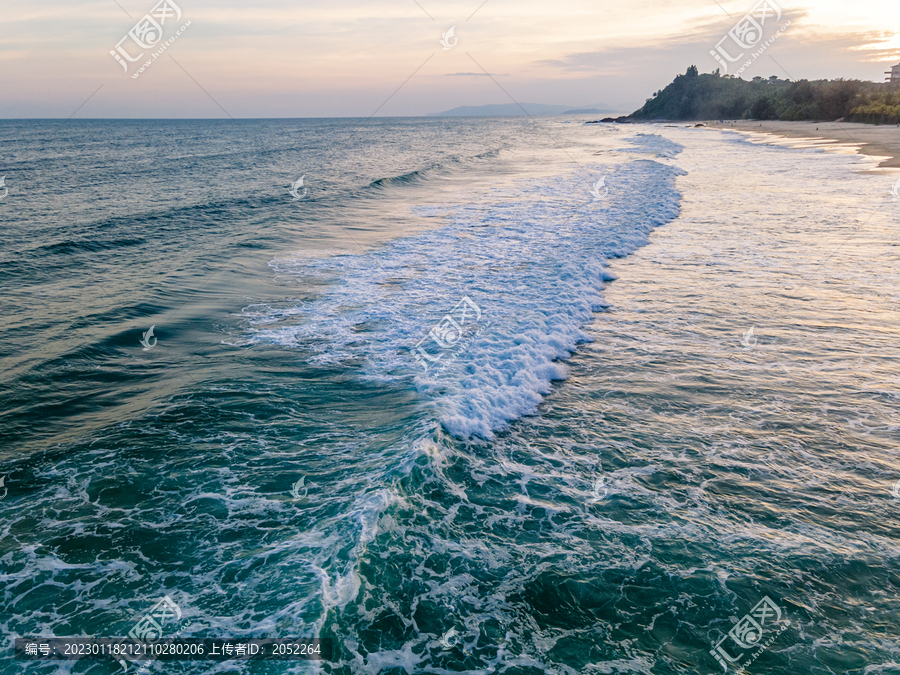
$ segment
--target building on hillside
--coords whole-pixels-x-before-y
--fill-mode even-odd
[[[886,71],[885,74],[890,76],[885,81],[892,83],[900,83],[900,64],[891,67],[891,71]]]

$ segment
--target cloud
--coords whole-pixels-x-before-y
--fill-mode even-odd
[[[677,72],[682,72],[689,62],[696,62],[701,71],[706,69],[699,63],[723,36],[733,27],[740,16],[718,18],[698,24],[693,30],[676,35],[637,42],[632,46],[613,46],[591,51],[571,52],[559,58],[534,61],[533,66],[552,68],[572,73],[592,73],[604,75],[615,75],[647,68],[665,68],[665,64],[675,63]],[[790,13],[785,11],[778,25],[791,21],[791,30],[796,32],[796,24],[808,14],[804,10]],[[715,69],[715,63],[710,59],[710,70]],[[766,35],[772,33],[777,27],[766,30]]]

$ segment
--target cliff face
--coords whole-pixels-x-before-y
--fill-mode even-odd
[[[696,67],[691,66],[684,75],[677,76],[672,83],[649,99],[643,107],[631,114],[630,118],[635,120],[658,119],[683,120],[714,119],[806,120],[831,121],[842,118],[847,121],[894,123],[900,122],[900,87],[896,84],[883,84],[854,80],[787,81],[772,77],[768,79],[759,78],[749,81],[729,76],[720,76],[718,71],[708,74],[698,74]]]

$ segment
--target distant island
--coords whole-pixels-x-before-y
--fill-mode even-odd
[[[447,111],[436,113],[431,113],[427,116],[513,116],[526,114],[531,115],[590,114],[605,114],[619,112],[614,110],[594,107],[590,108],[576,108],[572,106],[526,103],[518,104],[510,103],[508,104],[493,104],[477,106],[461,106]]]
[[[699,74],[696,66],[690,66],[685,74],[676,76],[673,82],[663,89],[654,93],[640,109],[627,116],[601,120],[624,122],[655,119],[684,120],[740,119],[826,122],[837,121],[888,124],[900,124],[900,86],[896,83],[879,83],[857,80],[785,80],[772,76],[767,79],[756,77],[748,81],[728,75],[721,76],[718,70],[708,74]]]

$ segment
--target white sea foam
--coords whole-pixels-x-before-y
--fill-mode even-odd
[[[637,159],[616,167],[590,166],[535,182],[529,180],[512,189],[490,191],[487,198],[446,208],[445,227],[390,242],[377,252],[298,262],[283,258],[271,263],[281,275],[290,271],[305,278],[325,275],[342,280],[316,301],[289,307],[248,306],[245,314],[252,342],[268,342],[309,350],[311,362],[323,365],[363,364],[362,377],[383,381],[410,378],[440,421],[453,435],[490,437],[511,420],[534,412],[554,380],[566,378],[565,360],[588,336],[581,330],[604,305],[601,289],[612,276],[604,268],[605,259],[625,256],[646,243],[651,230],[677,217],[680,197],[673,183],[680,170],[649,159]],[[464,350],[445,354],[440,363],[424,372],[410,352],[464,295],[477,304],[482,315]],[[655,135],[635,140],[634,151],[676,154],[682,147]],[[595,201],[590,192],[594,178],[606,175],[607,198]]]
[[[367,493],[351,508],[346,517],[359,523],[356,529],[356,544],[342,572],[332,575],[324,567],[312,566],[321,582],[322,602],[326,610],[333,607],[342,608],[357,598],[361,585],[358,571],[359,561],[369,543],[374,539],[378,532],[378,522],[381,515],[394,499],[392,494],[387,490],[380,490],[373,493]]]

